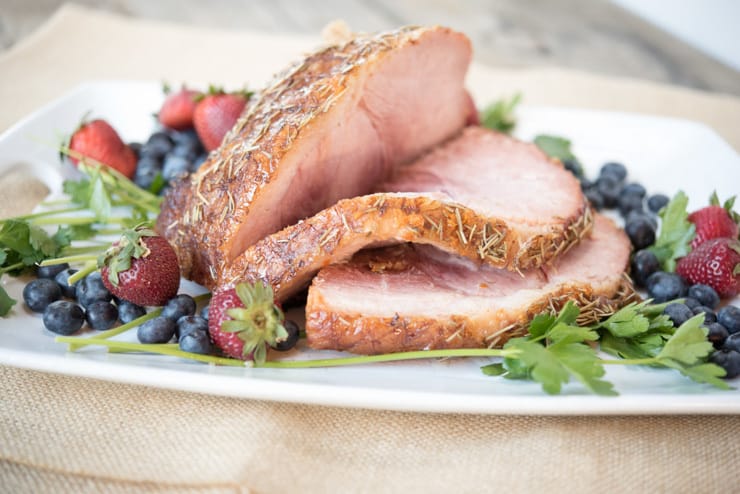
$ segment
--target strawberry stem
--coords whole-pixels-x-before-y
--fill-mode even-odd
[[[88,262],[84,268],[73,274],[68,278],[68,284],[72,285],[86,276],[93,272],[97,270],[97,262]]]
[[[94,254],[79,254],[77,255],[70,255],[42,261],[39,265],[42,266],[48,266],[66,263],[74,263],[96,261],[98,256]],[[98,253],[100,250],[98,247],[97,249]]]

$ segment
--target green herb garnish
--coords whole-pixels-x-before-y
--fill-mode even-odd
[[[660,212],[661,222],[659,234],[655,244],[649,248],[656,256],[665,271],[671,272],[675,271],[676,260],[688,254],[691,250],[690,243],[695,235],[695,226],[689,222],[687,210],[688,198],[683,191],[679,191]]]
[[[522,98],[521,93],[517,93],[509,99],[503,98],[496,101],[487,106],[481,113],[481,126],[494,130],[508,134],[516,127],[516,119],[514,111],[521,101]]]

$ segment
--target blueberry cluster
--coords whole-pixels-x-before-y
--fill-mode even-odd
[[[579,180],[584,194],[596,210],[607,209],[616,209],[625,220],[625,230],[635,249],[642,249],[654,244],[658,224],[656,215],[669,201],[668,196],[661,194],[655,194],[648,197],[644,186],[635,182],[626,183],[627,175],[627,169],[623,164],[615,162],[609,162],[603,165],[596,180],[592,181],[585,177],[581,168],[577,163],[566,160],[565,165]]]
[[[196,302],[190,295],[180,294],[168,301],[163,308],[161,315],[146,322],[137,328],[137,336],[140,342],[153,344],[168,343],[174,339],[178,342],[181,350],[201,354],[210,354],[213,348],[208,332],[208,312],[207,307],[196,316]]]
[[[179,131],[169,130],[158,130],[151,134],[145,144],[131,142],[129,145],[137,155],[138,161],[134,181],[139,187],[148,190],[160,189],[183,175],[196,171],[206,158],[207,154],[194,129]]]

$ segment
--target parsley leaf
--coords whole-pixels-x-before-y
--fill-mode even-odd
[[[675,270],[676,260],[690,253],[690,243],[695,235],[695,226],[689,222],[687,210],[688,197],[680,190],[660,212],[661,222],[659,235],[654,245],[649,248],[657,257],[665,271],[673,272]]]
[[[520,92],[509,99],[503,98],[494,102],[486,107],[481,113],[481,126],[504,133],[509,133],[516,127],[516,119],[513,112],[520,102],[522,97]]]
[[[612,384],[607,381],[599,379],[605,375],[604,367],[594,350],[586,345],[575,343],[563,344],[555,344],[546,349],[551,353],[557,357],[559,363],[573,375],[590,390],[597,394],[605,396],[617,396]]]
[[[565,138],[551,135],[539,135],[534,138],[534,143],[546,154],[551,157],[562,160],[575,160],[576,158],[571,150],[571,141]]]
[[[650,328],[650,322],[646,317],[639,313],[640,309],[644,306],[644,303],[640,304],[632,303],[621,309],[599,324],[599,327],[606,329],[613,335],[617,337],[632,337],[645,332]]]
[[[5,317],[16,303],[16,300],[10,297],[2,285],[0,283],[0,317]]]
[[[713,350],[713,344],[706,339],[707,330],[702,327],[704,320],[703,313],[693,317],[681,325],[671,337],[657,356],[658,359],[664,359],[668,358],[684,364],[692,365],[707,357]]]

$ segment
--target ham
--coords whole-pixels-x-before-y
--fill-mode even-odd
[[[365,36],[314,53],[279,75],[249,103],[237,123],[197,172],[175,185],[166,196],[155,228],[175,247],[183,276],[210,287],[221,282],[223,270],[248,248],[266,236],[335,204],[338,200],[370,193],[378,183],[389,178],[398,165],[411,161],[425,151],[459,133],[471,115],[470,97],[462,85],[471,57],[471,44],[463,34],[441,27],[407,27],[391,32]]]
[[[534,145],[479,127],[468,127],[456,138],[440,146],[418,160],[401,168],[394,178],[380,185],[381,192],[342,200],[311,217],[263,239],[218,271],[217,283],[224,285],[261,280],[272,286],[278,299],[283,300],[306,286],[318,270],[328,265],[345,261],[364,248],[409,242],[430,245],[447,252],[467,258],[474,265],[485,265],[520,272],[541,266],[567,251],[592,227],[592,214],[576,179],[558,162],[550,159]]]
[[[403,245],[361,252],[348,263],[330,266],[320,271],[310,286],[306,308],[306,331],[308,344],[311,348],[341,350],[363,354],[374,354],[427,349],[493,347],[502,346],[509,338],[526,333],[526,324],[541,311],[557,311],[569,300],[574,300],[582,309],[580,324],[587,324],[614,311],[635,295],[624,273],[629,261],[630,244],[624,232],[603,216],[597,216],[592,235],[550,265],[529,271],[524,275],[483,265],[478,266],[468,260],[425,246]]]

